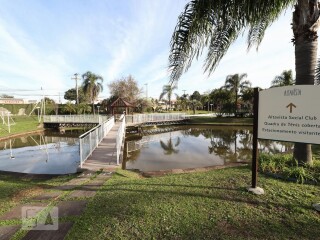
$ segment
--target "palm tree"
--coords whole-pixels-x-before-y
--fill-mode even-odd
[[[168,84],[169,85],[164,85],[163,87],[162,94],[161,92],[159,99],[161,100],[166,94],[169,102],[169,111],[171,111],[171,98],[174,90],[178,88],[177,87],[176,85]]]
[[[196,114],[196,110],[198,107],[202,107],[202,103],[199,101],[195,99],[192,100],[191,99],[189,103],[191,108],[192,108],[194,116]]]
[[[95,115],[94,107],[94,103],[97,98],[99,94],[99,93],[103,91],[103,88],[102,84],[103,80],[102,76],[97,75],[89,71],[88,71],[82,75],[83,81],[82,87],[85,94],[88,95],[92,104],[92,110]]]
[[[235,115],[237,112],[238,96],[240,91],[244,91],[246,89],[250,88],[251,84],[250,81],[246,80],[244,80],[247,76],[247,74],[235,74],[233,75],[228,75],[225,82],[225,87],[226,89],[231,91],[231,92],[235,93],[235,103],[234,107]]]
[[[271,84],[271,87],[278,87],[285,86],[294,85],[295,81],[292,75],[292,70],[285,70],[281,73],[282,74],[275,77]]]
[[[292,28],[294,36],[292,40],[295,46],[296,74],[296,85],[313,85],[315,81],[315,70],[317,58],[317,31],[319,27],[318,21],[320,13],[319,8],[319,0],[265,0],[261,1],[251,0],[191,0],[185,7],[179,18],[171,40],[171,47],[169,59],[169,67],[171,70],[171,82],[177,82],[180,77],[190,66],[194,57],[198,57],[204,48],[208,48],[207,56],[205,62],[205,70],[210,73],[214,70],[233,42],[248,28],[247,35],[248,49],[255,45],[257,48],[263,39],[266,30],[284,11],[290,7],[294,7],[292,26],[287,26]],[[300,162],[308,163],[312,164],[312,153],[310,144],[295,143],[294,157]]]
[[[65,112],[69,113],[70,115],[74,113],[76,113],[76,108],[74,104],[70,101],[68,101],[64,106],[63,108]]]

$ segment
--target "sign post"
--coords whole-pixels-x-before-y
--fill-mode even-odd
[[[251,187],[254,188],[256,188],[257,184],[257,180],[258,162],[257,164],[258,158],[258,111],[259,97],[259,93],[258,88],[254,88],[254,98],[253,109],[254,117],[253,122],[254,120],[253,131],[253,141],[252,160],[252,183]]]
[[[265,90],[259,92],[257,88],[254,89],[254,115],[253,138],[252,163],[252,185],[248,190],[258,194],[264,194],[263,189],[257,187],[258,153],[258,139],[265,139],[283,141],[303,143],[320,144],[320,110],[317,98],[320,94],[320,86],[310,85],[295,85],[293,86],[288,86],[272,88]]]
[[[257,187],[258,164],[258,135],[259,109],[259,90],[258,88],[254,88],[254,92],[253,113],[254,116],[253,121],[253,138],[252,159],[252,180],[251,187],[248,188],[248,191],[258,195],[264,194],[264,190],[261,188]]]

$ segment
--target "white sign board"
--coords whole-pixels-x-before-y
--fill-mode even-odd
[[[320,144],[320,86],[310,85],[297,85],[293,86],[277,87],[262,91],[259,92],[258,136],[258,138],[295,142]]]

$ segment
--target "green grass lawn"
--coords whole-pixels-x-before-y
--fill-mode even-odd
[[[11,175],[0,173],[0,215],[7,211],[14,206],[20,203],[24,203],[28,202],[28,199],[35,195],[39,194],[46,189],[48,189],[66,182],[76,175],[67,175],[55,177],[48,179],[44,179],[34,178],[30,176],[25,176]],[[0,225],[7,225],[11,223],[7,221],[0,221]]]
[[[194,115],[194,114],[192,109],[188,109],[190,110],[176,111],[163,111],[160,113],[185,113],[189,115]],[[195,113],[196,115],[201,114],[210,114],[214,113],[212,111],[200,110],[196,110]]]
[[[320,186],[302,185],[282,181],[262,176],[259,179],[259,185],[266,191],[265,195],[257,196],[247,192],[246,188],[250,183],[251,175],[248,167],[230,168],[200,173],[172,175],[156,178],[141,178],[136,174],[125,171],[119,171],[103,187],[95,197],[90,201],[84,214],[75,220],[74,226],[66,239],[203,239],[317,239],[320,235],[320,214],[315,211],[311,205],[316,202],[320,202]]]
[[[37,130],[41,130],[43,128],[38,128],[39,124],[38,121],[37,116],[13,116],[12,118],[15,123],[15,124],[10,126],[11,131],[9,133],[7,125],[2,124],[2,120],[1,119],[0,132],[0,137],[5,137],[16,134],[28,132]],[[12,121],[9,122],[12,124]],[[6,121],[8,120],[6,119],[5,119]]]
[[[274,179],[260,175],[258,185],[266,191],[266,195],[258,196],[247,192],[246,188],[250,183],[251,173],[248,167],[239,167],[219,170],[213,170],[206,172],[171,175],[155,178],[143,178],[139,175],[130,171],[119,170],[113,176],[99,191],[95,197],[88,200],[87,208],[82,215],[68,218],[60,221],[71,221],[75,222],[66,239],[210,239],[317,239],[320,234],[320,214],[312,208],[312,204],[320,201],[320,185],[303,185]],[[9,210],[20,203],[29,203],[31,197],[73,178],[76,175],[64,176],[43,180],[0,174],[0,215]],[[19,219],[9,221],[0,221],[0,226],[21,224]],[[16,234],[14,239],[20,239],[25,234]]]
[[[191,117],[190,119],[190,123],[193,124],[203,124],[222,125],[252,125],[253,123],[253,119],[251,118],[243,118],[225,117],[209,117],[205,116],[201,117],[200,116],[198,117]]]

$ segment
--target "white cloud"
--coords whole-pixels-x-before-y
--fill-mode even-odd
[[[76,72],[81,74],[88,70],[92,71],[103,76],[105,80],[105,90],[102,96],[108,96],[106,84],[114,79],[132,74],[143,89],[148,82],[148,96],[159,97],[163,85],[168,83],[169,75],[167,69],[170,39],[178,17],[187,1],[181,0],[177,1],[167,0],[134,0],[118,1],[114,0],[102,1],[88,1],[82,2],[69,0],[71,2],[59,2],[34,1],[33,5],[23,4],[24,9],[19,9],[19,5],[7,1],[2,7],[0,21],[0,86],[5,86],[12,89],[23,88],[34,88],[59,89],[54,92],[63,92],[74,86],[74,82],[70,78]],[[290,25],[291,15],[289,10],[287,15],[279,19],[267,32],[258,52],[253,49],[247,54],[244,38],[239,40],[230,48],[228,53],[222,60],[215,72],[210,76],[203,74],[203,60],[205,56],[201,57],[199,61],[195,61],[189,71],[182,76],[177,93],[181,95],[184,89],[190,94],[196,90],[202,92],[219,87],[223,84],[227,75],[237,73],[248,73],[248,79],[252,81],[254,86],[268,87],[272,79],[286,69],[294,69],[294,49],[290,41],[292,35]],[[60,11],[69,6],[73,6],[70,11]]]

